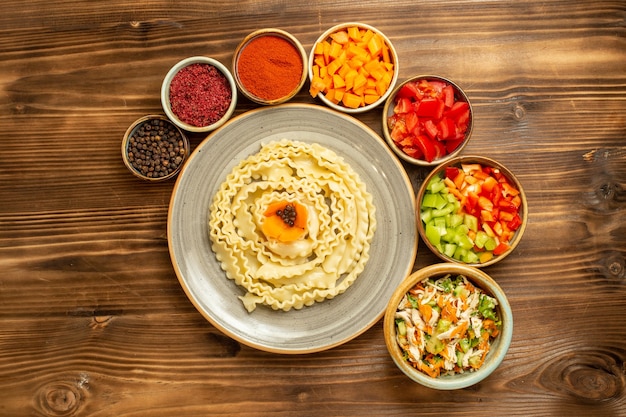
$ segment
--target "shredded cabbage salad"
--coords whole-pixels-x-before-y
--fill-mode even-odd
[[[475,371],[482,366],[493,341],[500,332],[501,321],[496,310],[497,300],[476,287],[463,275],[452,276],[448,274],[438,278],[427,278],[419,282],[408,291],[399,303],[395,316],[397,341],[404,353],[405,358],[412,366],[432,377]]]

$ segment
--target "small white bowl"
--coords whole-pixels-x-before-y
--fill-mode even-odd
[[[321,91],[317,96],[325,104],[331,108],[342,112],[354,114],[366,112],[375,108],[385,102],[394,88],[398,78],[399,73],[398,56],[394,46],[386,35],[374,27],[367,24],[356,22],[347,22],[332,27],[325,31],[314,43],[309,56],[308,63],[308,71],[309,81],[312,81],[314,77],[313,68],[315,61],[315,45],[322,42],[330,37],[333,33],[353,27],[358,27],[361,29],[368,29],[380,35],[383,39],[389,50],[393,64],[393,77],[386,91],[381,95],[379,99],[372,103],[355,108],[351,108],[344,106],[341,102],[336,103],[327,98]]]
[[[234,79],[230,71],[220,62],[213,58],[200,56],[195,56],[181,60],[169,70],[164,79],[161,89],[161,102],[165,113],[172,122],[182,129],[189,132],[208,132],[216,129],[225,123],[233,115],[237,101],[237,87]],[[170,89],[171,83],[176,74],[182,69],[193,64],[206,64],[214,67],[226,77],[231,93],[231,98],[229,106],[220,119],[209,125],[199,127],[184,122],[172,111],[172,107],[170,101]]]

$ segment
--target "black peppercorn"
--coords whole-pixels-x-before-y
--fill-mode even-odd
[[[276,211],[276,215],[280,217],[286,225],[293,227],[295,224],[296,216],[296,212],[294,204],[288,203],[283,210],[278,210]]]
[[[185,158],[186,151],[184,146],[185,142],[179,130],[169,121],[155,118],[146,120],[138,124],[130,134],[126,150],[127,159],[134,170],[145,177],[157,179],[168,176],[178,170]]]

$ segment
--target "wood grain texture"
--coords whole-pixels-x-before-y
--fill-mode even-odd
[[[308,1],[123,2],[5,0],[0,13],[0,116],[2,152],[0,160],[0,416],[356,416],[441,415],[476,416],[626,416],[626,4],[622,1],[439,1],[431,2],[363,0],[358,2]],[[409,382],[387,356],[380,322],[355,340],[329,351],[307,355],[277,355],[257,351],[229,339],[204,320],[182,292],[169,258],[166,233],[167,211],[173,183],[142,184],[126,171],[120,156],[120,141],[129,123],[146,114],[161,113],[159,90],[164,73],[177,61],[191,55],[210,55],[230,66],[233,50],[246,34],[261,27],[279,27],[296,35],[308,51],[321,31],[343,21],[365,21],[387,33],[400,56],[400,80],[419,74],[438,74],[455,80],[468,93],[475,110],[474,134],[464,153],[485,155],[505,163],[518,177],[527,191],[530,217],[526,234],[513,255],[487,270],[508,294],[516,322],[512,345],[502,365],[491,377],[474,387],[454,392],[436,392]],[[416,269],[438,261],[422,243],[417,252]],[[357,117],[381,133],[381,111],[373,111]],[[429,171],[405,166],[416,188]],[[257,107],[241,98],[236,115]],[[304,88],[293,101],[315,103]],[[204,137],[191,135],[192,146],[197,146]]]

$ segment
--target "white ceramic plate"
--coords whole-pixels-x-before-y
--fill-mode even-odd
[[[380,319],[394,290],[412,270],[417,249],[417,232],[414,191],[405,170],[380,137],[363,123],[351,117],[321,106],[305,104],[285,104],[251,111],[234,118],[209,136],[193,151],[178,177],[171,199],[168,217],[168,240],[171,259],[180,283],[192,303],[206,319],[225,334],[251,347],[275,353],[307,353],[320,351],[340,345],[363,333]],[[370,258],[363,272],[346,292],[335,297],[299,310],[279,311],[261,305],[249,314],[237,297],[245,292],[225,276],[212,251],[208,230],[209,208],[214,195],[228,174],[239,161],[259,151],[261,142],[284,139],[318,143],[334,151],[346,160],[364,181],[376,207],[377,228],[370,250]]]

